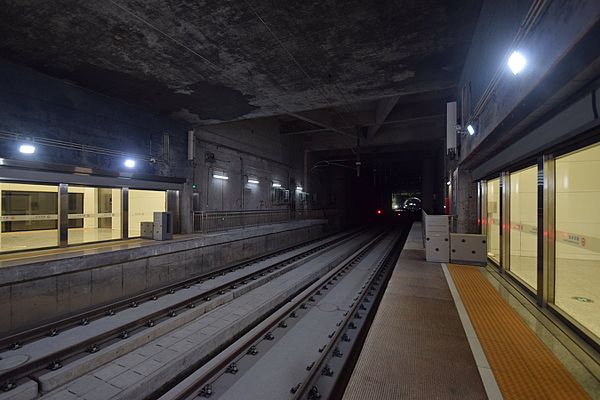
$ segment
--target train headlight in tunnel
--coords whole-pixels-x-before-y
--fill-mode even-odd
[[[19,146],[19,151],[24,154],[33,154],[35,151],[35,146],[32,144],[23,144]]]
[[[523,54],[518,51],[514,51],[509,58],[507,63],[513,74],[516,75],[520,73],[525,67],[527,63],[527,61]]]

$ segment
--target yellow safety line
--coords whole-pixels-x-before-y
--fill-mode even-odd
[[[553,354],[485,278],[479,269],[475,268],[450,264],[449,269],[495,377],[504,399],[524,399],[528,400],[539,399],[591,399],[588,394]]]

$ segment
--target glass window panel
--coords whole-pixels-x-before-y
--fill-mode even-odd
[[[128,234],[130,238],[135,237],[139,237],[141,234],[141,222],[153,222],[153,213],[166,211],[166,191],[138,190],[129,190],[129,223]]]
[[[555,186],[556,190],[555,205],[556,247],[555,258],[555,304],[578,321],[595,335],[600,337],[600,181],[598,175],[600,168],[600,145],[594,145],[556,159],[555,164]]]
[[[0,182],[0,196],[1,200],[0,215],[0,252],[10,251],[25,250],[56,246],[58,245],[58,186],[12,183]]]
[[[510,271],[520,278],[533,289],[537,289],[537,166],[510,174],[510,260],[509,265]]]
[[[499,235],[500,231],[500,179],[494,179],[487,182],[487,214],[486,219],[487,227],[488,257],[498,263],[500,262],[500,239]]]
[[[68,189],[68,244],[77,244],[119,239],[121,238],[121,190],[112,188],[85,187],[73,186],[70,185]]]

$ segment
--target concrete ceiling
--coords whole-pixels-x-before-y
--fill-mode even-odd
[[[191,124],[204,124],[259,117],[280,116],[283,134],[323,135],[321,147],[328,148],[326,135],[355,137],[357,130],[376,145],[385,145],[388,137],[401,128],[418,134],[421,129],[437,129],[443,122],[443,103],[456,87],[480,7],[480,0],[345,1],[325,0],[284,1],[264,0],[122,0],[88,1],[60,0],[44,2],[36,0],[4,0],[0,20],[0,57],[111,96],[155,109]]]

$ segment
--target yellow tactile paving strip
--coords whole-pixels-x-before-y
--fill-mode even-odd
[[[518,399],[532,400],[537,399],[587,399],[591,398],[554,355],[525,323],[476,268],[449,264],[449,270],[451,274],[503,396],[505,400]]]

